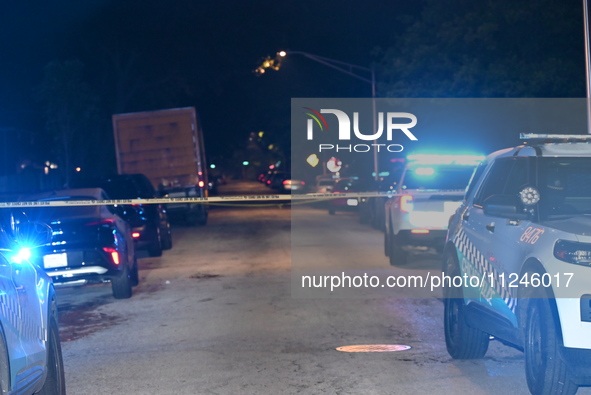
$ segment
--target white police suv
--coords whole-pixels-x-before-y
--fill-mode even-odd
[[[476,166],[485,157],[474,155],[446,155],[417,154],[408,156],[404,170],[393,191],[396,194],[385,202],[385,253],[392,265],[403,265],[407,263],[408,257],[408,247],[414,245],[431,246],[440,250],[444,244],[449,218],[461,204],[466,188]]]
[[[54,288],[51,279],[38,264],[33,262],[41,256],[36,257],[34,247],[47,242],[51,236],[49,228],[41,224],[19,220],[15,220],[15,216],[0,212],[0,394],[24,394],[61,395],[65,394],[65,386],[64,373],[57,320],[57,313]]]
[[[444,325],[447,349],[452,357],[460,359],[480,358],[485,356],[491,335],[524,350],[526,377],[530,391],[534,394],[574,394],[579,386],[591,384],[591,135],[522,135],[523,145],[493,153],[476,169],[462,204],[451,218],[443,258],[443,273],[449,277],[444,291],[445,309]]]

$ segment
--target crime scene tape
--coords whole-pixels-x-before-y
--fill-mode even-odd
[[[378,192],[357,192],[355,193],[331,193],[319,194],[275,195],[247,195],[203,197],[170,197],[143,199],[121,199],[99,200],[59,200],[59,195],[54,198],[36,201],[0,202],[0,208],[18,207],[22,208],[29,207],[68,207],[81,206],[114,205],[155,204],[176,204],[183,203],[202,204],[222,202],[230,203],[239,202],[285,201],[325,200],[347,198],[352,199],[356,198],[389,197],[387,198],[406,195],[402,193]],[[463,194],[464,190],[452,192],[453,191],[423,192],[413,192],[413,196],[429,195],[427,196],[437,195],[442,196]]]

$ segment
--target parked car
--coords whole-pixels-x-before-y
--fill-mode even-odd
[[[24,211],[30,219],[48,224],[52,230],[52,243],[38,248],[42,257],[42,266],[56,285],[81,285],[89,283],[111,282],[113,296],[118,299],[128,298],[132,296],[132,286],[137,285],[139,281],[137,260],[130,226],[128,222],[122,219],[125,214],[121,206],[105,205],[87,205],[79,206],[73,205],[62,207],[49,206],[28,208]],[[20,200],[45,202],[52,201],[65,201],[74,203],[78,201],[110,200],[107,195],[101,188],[89,188],[85,189],[69,189],[22,196]]]
[[[393,193],[396,189],[397,184],[400,180],[402,173],[402,168],[397,169],[392,169],[388,176],[386,176],[377,181],[369,183],[364,191],[369,192],[375,192],[383,195],[382,196],[361,198],[359,204],[359,210],[360,222],[363,223],[369,224],[375,229],[385,231],[385,207],[386,201],[390,198],[389,193]]]
[[[291,174],[286,172],[277,172],[271,176],[270,181],[269,187],[279,192],[286,193],[304,193],[306,190],[306,183],[302,180],[296,180],[292,179]]]
[[[317,193],[321,194],[326,193],[331,193],[333,187],[335,183],[338,179],[331,176],[319,176],[316,180],[316,184],[311,188],[311,192],[313,193]]]
[[[172,248],[172,234],[165,204],[136,204],[132,205],[123,205],[126,214],[123,219],[129,222],[131,227],[136,250],[147,250],[148,254],[153,257],[161,256],[163,250],[168,250]],[[148,178],[142,174],[125,174],[123,175],[114,175],[108,178],[90,179],[79,179],[74,182],[75,187],[92,188],[102,188],[111,199],[149,199],[157,197],[157,193]]]
[[[61,347],[59,335],[57,307],[54,286],[50,278],[34,260],[39,258],[36,254],[39,245],[48,243],[51,238],[50,228],[42,224],[28,222],[24,216],[20,216],[20,222],[7,208],[0,212],[0,318],[0,393],[5,394],[44,394],[65,395],[66,389]]]
[[[574,394],[579,386],[591,384],[591,232],[591,137],[587,135],[524,135],[525,144],[493,153],[478,167],[462,204],[451,219],[444,253],[442,270],[451,278],[459,276],[481,277],[482,281],[453,282],[444,289],[444,324],[447,349],[452,357],[458,359],[481,359],[486,353],[491,336],[523,349],[525,357],[525,375],[529,389],[534,394]]]
[[[354,211],[358,209],[359,199],[356,197],[348,197],[346,198],[333,198],[328,201],[328,213],[333,216],[338,211]],[[333,194],[348,193],[361,192],[361,186],[359,180],[356,178],[340,178],[334,185],[331,190]]]
[[[385,254],[389,259],[391,265],[405,265],[408,261],[408,247],[414,245],[432,247],[439,251],[443,250],[449,218],[460,205],[466,188],[477,164],[485,158],[477,155],[409,155],[407,163],[399,181],[396,185],[395,196],[385,202],[385,229],[384,246]]]

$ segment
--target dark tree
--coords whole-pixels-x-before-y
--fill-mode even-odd
[[[380,95],[394,97],[585,97],[584,35],[582,11],[582,3],[574,1],[547,0],[529,1],[495,0],[474,1],[470,0],[425,0],[423,11],[419,17],[410,21],[405,34],[395,38],[396,45],[381,52],[381,59],[377,65],[381,73]]]
[[[44,72],[44,79],[37,92],[44,108],[47,131],[52,135],[55,145],[53,151],[57,158],[61,158],[60,167],[65,178],[65,182],[68,186],[75,166],[79,166],[85,163],[89,163],[87,159],[92,158],[96,161],[101,159],[99,144],[100,139],[97,127],[98,101],[97,97],[90,89],[83,77],[84,69],[83,63],[77,60],[70,60],[66,61],[53,61],[46,66]]]

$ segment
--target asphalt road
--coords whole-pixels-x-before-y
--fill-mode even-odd
[[[349,270],[372,273],[395,270],[399,274],[436,271],[439,264],[437,255],[429,251],[417,251],[412,269],[392,269],[383,255],[383,234],[357,222],[356,214],[343,212],[331,217],[323,208],[304,205],[296,208],[265,206],[213,208],[207,226],[194,228],[177,226],[173,229],[174,247],[161,257],[140,259],[140,283],[130,300],[113,300],[109,284],[59,289],[58,296],[68,394],[458,394],[527,394],[522,353],[493,340],[486,358],[475,361],[454,361],[446,353],[443,332],[443,306],[436,294],[412,297],[412,293],[367,293],[363,290],[336,296],[325,291],[318,296],[293,289],[298,284],[297,277],[292,278],[291,253],[293,244],[294,270]],[[407,351],[346,353],[335,349],[349,345],[406,345],[412,347]],[[269,193],[259,184],[238,184],[225,187],[227,193]]]

